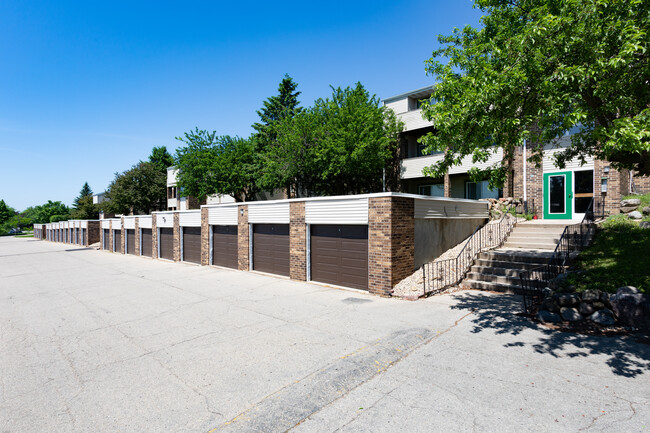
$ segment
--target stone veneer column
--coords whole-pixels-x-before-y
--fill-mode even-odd
[[[210,252],[209,249],[209,231],[210,229],[208,217],[209,209],[204,206],[201,210],[201,265],[209,265]]]
[[[121,230],[120,228],[121,234],[121,245],[117,247],[120,249],[120,253],[125,254],[126,254],[126,231],[124,227],[124,216],[122,216],[121,219]]]
[[[290,202],[290,278],[295,280],[306,281],[307,273],[306,229],[305,218],[305,202]]]
[[[238,269],[247,271],[249,268],[249,235],[248,212],[247,205],[239,205],[237,210],[238,214]],[[241,214],[243,209],[243,215]]]
[[[139,220],[139,216],[133,219],[135,219],[135,223],[134,244],[134,249],[135,255],[140,255],[140,246],[141,238],[140,240]]]
[[[176,262],[181,261],[180,229],[179,218],[179,213],[174,211],[173,216],[173,260]]]
[[[113,252],[113,240],[114,236],[113,235],[113,229],[112,224],[113,226],[113,220],[109,221],[109,232],[108,247],[108,251]]]
[[[527,161],[531,154],[531,150],[537,144],[533,143],[527,147],[526,161],[524,161],[523,147],[519,147],[515,149],[512,167],[514,173],[512,181],[513,187],[513,198],[523,200],[524,196],[524,163],[526,164],[526,197],[528,204],[528,211],[532,213],[534,205],[535,214],[539,217],[543,217],[543,170],[541,166],[537,168],[536,163]]]
[[[609,172],[605,174],[605,168],[610,166],[610,162],[595,159],[594,164],[594,202],[602,206],[604,205],[604,211],[610,215],[620,213],[621,188],[622,189],[620,173],[616,170],[610,168]],[[601,192],[601,182],[603,178],[607,178],[608,184],[606,193]]]
[[[153,260],[154,259],[158,259],[158,242],[157,221],[156,214],[152,214],[152,247],[151,252]]]
[[[373,197],[369,199],[369,208],[368,212],[369,224],[368,230],[369,242],[368,258],[369,262],[369,292],[383,296],[390,296],[390,292],[395,285],[404,278],[412,274],[414,267],[414,199],[403,197],[388,196],[390,197]]]
[[[443,187],[444,191],[443,193],[444,197],[451,197],[451,192],[450,175],[447,173],[445,173],[444,178],[444,182]]]

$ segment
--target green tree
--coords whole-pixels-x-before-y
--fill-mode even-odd
[[[100,206],[93,203],[93,198],[92,194],[85,196],[79,198],[77,204],[76,208],[71,212],[70,217],[72,219],[79,219],[83,220],[90,219],[98,219],[99,217]]]
[[[132,212],[136,214],[148,214],[153,211],[166,209],[166,173],[150,162],[141,162],[121,173],[116,173],[114,179],[109,186],[106,192],[106,200],[102,205],[106,211],[117,214],[128,214]]]
[[[91,197],[92,200],[92,198],[93,192],[88,183],[86,182],[85,182],[81,189],[78,197],[76,197],[73,203],[73,207],[78,210],[80,200],[85,197]]]
[[[279,121],[288,117],[292,117],[302,110],[299,106],[298,96],[302,93],[297,90],[297,85],[289,75],[286,73],[278,87],[278,95],[272,96],[263,102],[263,109],[256,111],[262,123],[256,123],[251,126],[257,131],[259,143],[270,144],[275,138],[275,134],[273,126]]]
[[[56,216],[57,217],[56,221],[65,220],[69,219],[70,213],[70,209],[66,205],[59,201],[54,201],[48,200],[48,202],[42,205],[36,206],[33,208],[33,212],[31,217],[34,224],[43,224],[55,221],[52,221],[52,217]]]
[[[256,154],[251,140],[227,136],[218,136],[216,131],[211,132],[195,128],[195,130],[185,133],[183,137],[176,138],[186,144],[176,150],[175,166],[178,170],[177,182],[184,195],[193,196],[201,200],[212,194],[218,194],[231,195],[238,201],[249,199],[258,191],[256,181]]]
[[[531,160],[540,163],[544,144],[572,131],[572,145],[565,151],[556,153],[556,161],[560,167],[570,158],[592,156],[611,161],[614,167],[635,169],[644,174],[650,174],[650,67],[649,58],[650,4],[643,0],[608,1],[596,0],[475,0],[475,5],[483,11],[482,28],[455,29],[451,35],[437,37],[441,45],[427,62],[427,70],[436,80],[431,98],[423,107],[424,116],[435,124],[436,132],[425,136],[426,152],[445,151],[444,159],[423,172],[434,177],[442,175],[465,156],[472,155],[474,162],[486,161],[497,145],[504,149],[504,162],[483,173],[476,169],[470,173],[476,179],[489,173],[491,186],[502,186],[515,148],[527,140],[532,153]]]
[[[154,147],[148,160],[151,163],[160,171],[166,173],[167,168],[174,164],[174,159],[172,155],[168,152],[166,146],[162,146],[158,147]]]
[[[268,161],[269,173],[265,178],[268,185],[290,183],[303,192],[320,195],[336,195],[382,191],[384,175],[388,190],[396,190],[399,172],[397,155],[400,131],[404,128],[393,112],[382,106],[376,95],[372,95],[358,82],[354,87],[332,88],[331,98],[315,100],[314,106],[293,117],[281,120],[277,127],[279,145],[269,152]]]
[[[4,223],[14,216],[16,213],[15,209],[12,208],[6,204],[4,200],[0,200],[0,224]]]

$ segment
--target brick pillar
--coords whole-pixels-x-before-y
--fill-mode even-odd
[[[305,202],[290,202],[290,278],[295,280],[306,281],[307,261],[306,241],[305,206]]]
[[[113,252],[113,226],[112,228],[113,221],[109,221],[109,231],[108,250],[111,252]]]
[[[181,260],[181,255],[180,234],[179,213],[174,211],[173,216],[173,261],[177,262]]]
[[[157,218],[156,214],[152,214],[152,250],[151,248],[152,254],[151,252],[153,260],[154,259],[158,259],[158,241],[157,222]]]
[[[602,207],[604,203],[604,211],[611,215],[620,213],[621,188],[622,189],[620,173],[616,170],[612,169],[609,162],[595,159],[594,164],[594,201]],[[601,192],[601,183],[603,178],[607,178],[607,192]],[[609,172],[605,173],[606,167],[609,167]]]
[[[135,255],[140,255],[140,246],[141,238],[140,240],[139,220],[139,216],[133,219],[135,219],[135,224],[134,243],[134,247]]]
[[[413,273],[414,267],[414,200],[410,198],[388,196],[390,197],[374,197],[369,199],[369,209],[368,213],[369,223],[368,231],[369,241],[369,292],[383,296],[389,296],[392,289],[398,282]]]
[[[206,206],[201,209],[201,265],[209,265],[210,252],[209,249],[209,231],[210,229],[208,217],[208,212],[209,210]]]
[[[247,205],[239,205],[238,208],[238,269],[247,271],[249,268],[249,235],[248,212]]]
[[[120,249],[120,253],[125,254],[126,254],[126,231],[124,227],[124,216],[122,216],[121,219],[121,230],[120,228],[121,234],[121,245],[117,247]]]
[[[450,175],[447,173],[445,173],[444,178],[444,197],[451,197],[451,192]]]

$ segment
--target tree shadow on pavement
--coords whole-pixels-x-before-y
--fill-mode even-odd
[[[636,334],[608,336],[596,335],[586,335],[574,332],[551,329],[526,317],[518,315],[523,309],[521,297],[517,295],[494,294],[475,291],[460,292],[452,309],[470,310],[474,313],[472,317],[473,327],[471,332],[478,333],[489,330],[498,334],[520,335],[523,331],[534,330],[540,335],[537,342],[523,341],[507,343],[504,347],[517,347],[530,346],[538,353],[559,357],[587,357],[591,355],[607,355],[607,363],[614,374],[626,377],[634,377],[650,369],[650,346],[647,335]]]

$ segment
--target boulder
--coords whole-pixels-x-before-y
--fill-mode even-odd
[[[542,302],[540,306],[540,310],[548,311],[554,313],[559,313],[560,309],[559,305],[555,302],[555,299],[551,296],[545,298]]]
[[[632,206],[639,206],[641,203],[641,201],[642,200],[634,198],[636,199],[629,199],[621,200],[621,207]]]
[[[639,227],[645,229],[646,229],[650,228],[650,221],[642,221],[639,223]]]
[[[634,211],[627,214],[628,218],[633,219],[642,219],[643,217],[643,215],[638,211]]]
[[[558,323],[562,321],[562,319],[559,314],[545,310],[540,310],[537,315],[537,320],[538,320],[542,322],[554,323]]]
[[[605,308],[605,304],[604,303],[600,301],[597,301],[590,304],[592,307],[594,311],[599,310]]]
[[[583,302],[579,305],[578,309],[579,313],[584,316],[588,316],[592,314],[594,311],[594,309],[592,305],[588,303],[584,302]]]
[[[615,325],[616,321],[613,314],[611,310],[607,309],[603,309],[595,312],[587,318],[594,322],[603,326],[610,326]]]
[[[647,207],[643,207],[642,211],[643,215],[650,215],[650,206],[645,206]]]
[[[560,307],[571,307],[579,305],[581,301],[580,296],[574,293],[563,293],[555,295],[556,301]]]
[[[600,292],[596,290],[585,290],[582,294],[582,298],[583,302],[594,302],[599,300],[600,298]]]
[[[625,207],[621,207],[620,210],[623,213],[630,213],[637,210],[638,206],[623,206]]]
[[[565,321],[573,322],[577,322],[583,320],[583,318],[576,308],[562,307],[560,313],[562,317]]]
[[[630,286],[622,286],[617,289],[616,295],[627,294],[636,294],[640,293],[638,289],[636,287]]]
[[[650,330],[650,296],[639,293],[627,293],[625,289],[610,298],[611,305],[614,312],[622,324],[642,329]]]

